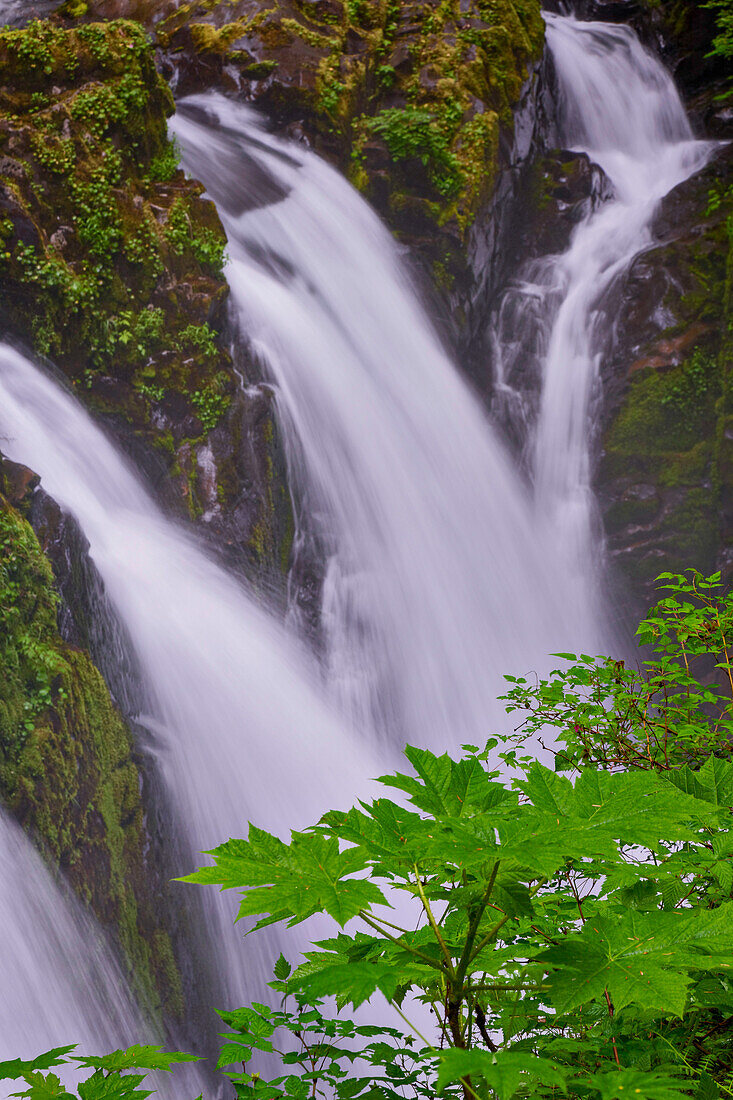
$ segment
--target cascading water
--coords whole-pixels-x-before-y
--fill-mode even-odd
[[[339,176],[307,151],[269,136],[250,110],[214,96],[199,97],[174,123],[187,163],[217,201],[228,231],[232,258],[228,270],[240,324],[276,381],[294,471],[301,457],[300,498],[328,558],[322,611],[329,678],[346,712],[365,730],[440,747],[490,735],[498,673],[529,667],[555,648],[599,648],[603,634],[593,593],[588,407],[598,368],[602,294],[648,242],[653,210],[663,194],[703,163],[707,147],[693,141],[673,85],[629,30],[548,15],[548,39],[556,65],[565,140],[599,162],[615,186],[614,198],[579,225],[566,254],[537,263],[514,297],[533,299],[544,383],[532,450],[536,505],[509,462],[493,430],[443,352],[401,268],[395,244],[367,206]],[[247,815],[271,829],[312,819],[327,803],[349,801],[376,767],[320,698],[315,672],[297,644],[183,533],[163,519],[120,455],[69,395],[14,350],[0,347],[0,434],[4,454],[37,470],[48,493],[76,516],[90,544],[91,555],[143,670],[153,714],[144,716],[178,821],[193,849],[207,847],[245,830]],[[114,991],[117,981],[102,960],[98,972],[78,971],[89,944],[71,912],[17,832],[0,819],[0,918],[29,941],[70,962],[37,1019],[48,1022],[34,1047],[55,1042],[59,1006],[75,1037],[114,1046],[129,1017],[112,991],[112,1032],[100,1035],[91,1021],[102,1019],[92,995],[74,992],[77,979]],[[228,906],[212,927],[212,950],[233,1000],[269,974],[271,956],[259,962],[233,937]],[[32,1037],[17,1029],[16,1019],[36,1017],[35,1001],[18,980],[13,987],[8,1054],[26,1050]],[[518,367],[499,331],[504,379],[511,383]],[[60,941],[54,938],[39,906],[52,907]]]
[[[613,188],[611,197],[586,213],[564,254],[531,262],[502,302],[496,341],[500,382],[519,385],[534,373],[540,376],[541,392],[539,409],[530,443],[530,459],[538,511],[546,523],[548,540],[565,548],[565,559],[579,588],[586,586],[599,540],[595,534],[590,451],[593,397],[597,395],[601,356],[608,347],[612,319],[604,312],[603,297],[637,254],[652,242],[651,225],[660,201],[675,186],[701,168],[710,153],[711,143],[695,141],[674,83],[657,58],[644,48],[632,28],[546,14],[547,40],[556,71],[560,132],[567,148],[584,153],[605,172]]]
[[[387,731],[390,737],[442,748],[489,737],[501,672],[526,668],[554,649],[597,644],[597,625],[576,602],[555,547],[538,542],[528,495],[488,421],[442,349],[402,269],[396,245],[370,208],[340,175],[308,151],[270,136],[250,109],[212,94],[185,100],[173,124],[188,169],[205,184],[226,226],[231,260],[227,272],[240,325],[274,377],[292,456],[291,469],[328,557],[323,602],[328,674],[344,708],[363,727]]]
[[[154,738],[157,763],[170,796],[177,826],[196,852],[246,833],[248,818],[271,830],[306,824],[365,785],[365,779],[384,767],[356,744],[320,699],[306,656],[267,613],[202,553],[191,537],[164,519],[120,454],[70,395],[12,348],[0,345],[0,436],[3,453],[39,472],[44,489],[79,521],[110,600],[128,634],[147,683],[155,714],[140,717]],[[221,976],[222,998],[240,1003],[248,987],[261,989],[278,954],[257,940],[245,954],[241,935],[232,928],[235,898],[217,908],[218,917],[207,930],[211,955]]]
[[[24,833],[0,811],[0,973],[3,979],[0,1000],[0,1060],[20,1057],[29,1058],[54,1046],[78,1043],[83,1053],[97,1054],[139,1041],[147,1033],[117,967],[91,923],[53,879]],[[18,1090],[16,1084],[0,1081],[0,1098]]]

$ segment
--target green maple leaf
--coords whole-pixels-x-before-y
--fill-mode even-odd
[[[406,792],[415,806],[436,818],[461,816],[468,812],[485,812],[496,808],[508,802],[516,803],[516,796],[502,785],[491,780],[479,761],[474,756],[456,761],[445,755],[437,756],[429,751],[408,746],[404,753],[417,773],[418,779],[404,775],[384,776],[378,780],[385,785],[394,787]]]
[[[78,1088],[79,1100],[127,1100],[132,1097],[136,1100],[143,1100],[152,1095],[152,1091],[145,1089],[140,1089],[136,1087],[145,1080],[145,1076],[141,1074],[129,1074],[121,1075],[117,1073],[106,1074],[99,1069],[95,1074],[86,1081],[81,1083]]]
[[[657,911],[646,913],[632,911],[617,915],[595,916],[586,923],[581,931],[536,957],[553,968],[549,980],[553,1005],[562,1013],[593,1000],[602,1000],[607,992],[617,1011],[633,1003],[641,1008],[681,1016],[685,1005],[691,970],[705,967],[707,954],[716,967],[733,965],[729,906],[714,911],[670,912]]]
[[[590,1078],[590,1082],[600,1092],[601,1100],[677,1100],[688,1095],[689,1083],[659,1071],[642,1071],[631,1069],[621,1069],[595,1074]]]
[[[421,850],[420,845],[414,834],[415,827],[420,825],[423,820],[419,815],[400,806],[388,799],[378,799],[370,804],[361,803],[363,811],[353,808],[346,812],[332,811],[323,816],[322,822],[328,835],[339,837],[359,847],[365,859],[372,861],[389,861],[398,860],[411,866],[419,856]]]
[[[691,826],[690,821],[714,821],[715,813],[698,799],[683,795],[672,789],[666,780],[651,772],[611,773],[594,769],[584,769],[574,786],[568,779],[549,770],[536,762],[528,769],[527,780],[519,784],[537,809],[556,816],[563,826],[583,820],[589,828],[598,828],[599,837],[612,837],[624,843],[656,848],[662,838],[667,841],[694,839],[696,835]]]
[[[354,848],[341,849],[338,840],[316,832],[292,834],[290,845],[251,825],[248,840],[231,840],[208,854],[214,857],[215,865],[201,869],[182,880],[196,883],[217,884],[223,889],[238,889],[244,892],[237,918],[268,913],[255,927],[286,920],[293,926],[317,912],[326,912],[343,927],[355,915],[374,904],[388,904],[382,892],[371,881],[349,877],[366,869],[363,853]]]
[[[293,978],[293,985],[311,999],[317,1000],[330,995],[337,996],[341,1003],[351,1003],[355,1008],[369,999],[378,989],[390,1001],[394,996],[400,977],[395,967],[386,962],[376,961],[372,962],[348,962],[322,966],[317,969],[303,973],[300,969]]]
[[[163,1051],[160,1046],[144,1045],[134,1045],[126,1049],[121,1049],[102,1056],[75,1056],[73,1060],[84,1066],[109,1072],[131,1069],[157,1070],[170,1071],[173,1064],[200,1061],[198,1056],[185,1053]]]
[[[733,809],[733,763],[718,757],[709,757],[700,769],[693,771],[687,766],[665,772],[665,779],[675,787],[698,800],[710,803],[725,810]]]
[[[14,1059],[14,1060],[0,1062],[0,1080],[9,1079],[16,1079],[37,1071],[49,1069],[67,1062],[66,1056],[75,1049],[75,1045],[57,1047],[44,1053],[31,1060]]]
[[[29,1100],[77,1100],[66,1089],[56,1074],[30,1071],[25,1078],[28,1088],[21,1092],[10,1094],[15,1097],[29,1098]]]

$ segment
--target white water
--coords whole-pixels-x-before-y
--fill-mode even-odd
[[[483,414],[441,348],[403,272],[396,247],[375,216],[339,176],[308,152],[268,136],[251,112],[215,97],[200,99],[217,127],[180,116],[174,124],[190,165],[218,201],[230,238],[230,279],[242,326],[276,378],[292,459],[302,459],[301,498],[329,558],[322,608],[329,683],[344,708],[365,730],[442,747],[489,736],[499,673],[529,668],[551,650],[602,645],[595,601],[588,438],[589,404],[598,369],[597,307],[602,294],[649,239],[649,223],[659,198],[703,161],[706,148],[693,142],[672,83],[627,30],[548,16],[548,37],[558,69],[568,143],[587,149],[613,179],[617,197],[581,224],[567,253],[539,265],[530,293],[548,305],[539,318],[545,347],[542,397],[534,447],[535,505]],[[10,348],[0,349],[0,450],[41,473],[45,490],[77,517],[91,545],[91,553],[147,677],[155,711],[148,719],[174,809],[192,847],[203,848],[245,831],[247,817],[272,828],[309,821],[328,803],[348,803],[375,764],[339,725],[321,699],[308,660],[265,613],[184,534],[163,519],[121,456],[69,395]],[[60,943],[49,935],[48,918],[36,904],[27,919],[27,943],[46,940],[62,961],[58,991],[48,1000],[48,1035],[62,1003],[74,1033],[97,1043],[95,986],[114,982],[103,967],[81,990],[74,984],[83,945],[59,916]],[[272,957],[256,958],[231,932],[227,908],[212,918],[211,945],[234,1001],[268,974]],[[34,882],[34,859],[26,844],[0,882]],[[34,993],[15,970],[3,997],[21,1013]],[[27,1035],[8,1032],[25,1049]]]
[[[89,919],[60,886],[55,883],[25,834],[0,811],[0,1061],[17,1057],[30,1058],[55,1046],[78,1043],[81,1051],[88,1054],[103,1053],[140,1040],[147,1030],[132,1002],[121,975]],[[6,1097],[19,1088],[13,1083],[0,1081],[0,1097]]]
[[[604,296],[630,265],[634,257],[652,242],[651,224],[662,197],[704,165],[712,144],[694,140],[682,103],[669,74],[629,27],[580,21],[546,13],[547,42],[554,61],[558,82],[561,137],[566,147],[584,153],[603,169],[613,186],[613,197],[588,213],[574,232],[567,252],[529,264],[523,284],[509,292],[511,329],[498,334],[500,381],[506,382],[515,370],[528,371],[526,351],[533,338],[540,352],[541,400],[533,438],[531,460],[538,511],[546,518],[549,540],[562,543],[573,575],[584,585],[589,563],[598,552],[598,540],[594,528],[594,500],[591,486],[590,425],[593,399],[597,398],[602,355],[608,346],[612,319],[603,310]]]
[[[274,378],[291,453],[291,469],[328,556],[322,611],[328,679],[346,713],[367,729],[376,729],[392,739],[443,748],[485,740],[493,731],[502,673],[535,666],[550,651],[574,645],[595,646],[599,625],[577,600],[555,546],[539,540],[528,494],[486,417],[440,345],[403,269],[395,242],[368,206],[340,175],[307,150],[270,136],[252,110],[212,94],[186,100],[173,125],[188,170],[203,182],[218,205],[229,239],[228,277],[240,325]]]
[[[15,351],[0,344],[0,447],[4,454],[40,473],[44,490],[78,519],[112,604],[128,632],[146,678],[155,713],[143,717],[154,734],[159,765],[179,829],[193,852],[211,848],[232,836],[246,835],[248,820],[277,831],[309,824],[330,806],[350,801],[368,777],[384,769],[384,762],[368,756],[321,702],[307,658],[265,611],[204,554],[192,538],[163,518],[121,455],[71,395]],[[242,931],[232,929],[234,898],[227,898],[212,917],[207,932],[222,984],[222,1002],[243,1003],[247,987],[261,989],[278,954],[262,935],[242,944]],[[208,889],[205,897],[212,902],[219,896]]]

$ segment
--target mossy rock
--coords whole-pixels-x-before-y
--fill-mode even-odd
[[[223,276],[226,239],[214,205],[203,197],[203,188],[179,169],[176,148],[167,138],[166,120],[173,110],[172,94],[156,70],[153,49],[143,28],[135,21],[88,22],[69,28],[47,19],[32,22],[23,30],[0,30],[0,325],[36,352],[51,359],[67,374],[83,403],[105,419],[140,460],[168,505],[197,520],[211,511],[210,487],[202,472],[202,454],[228,450],[226,436],[239,431],[239,423],[255,400],[242,393],[220,330],[228,288]],[[258,569],[265,544],[270,572],[284,555],[270,498],[288,496],[283,482],[273,487],[253,472],[242,471],[238,483],[221,481],[212,489],[219,511],[228,515],[227,536]],[[258,382],[255,370],[246,371],[248,384]],[[218,429],[218,444],[209,438]]]
[[[533,63],[543,54],[544,28],[538,0],[261,0],[192,0],[186,3],[147,3],[143,0],[90,0],[90,15],[104,16],[121,10],[146,24],[160,48],[164,72],[175,73],[179,93],[216,85],[236,89],[263,107],[282,124],[297,121],[309,133],[319,149],[334,158],[399,231],[409,234],[412,220],[405,210],[415,210],[434,227],[448,227],[461,242],[491,194],[500,164],[500,137],[512,129],[512,114]]]
[[[179,1020],[184,1012],[180,977],[174,964],[166,917],[150,893],[145,854],[148,848],[140,791],[141,779],[128,729],[114,705],[104,681],[86,653],[64,643],[55,624],[58,601],[51,568],[28,521],[7,500],[9,468],[0,462],[0,799],[38,843],[45,856],[62,871],[77,894],[118,942],[131,980],[147,1007],[160,1019]]]
[[[99,411],[122,414],[129,423],[152,437],[162,436],[153,423],[167,399],[183,406],[170,425],[174,442],[204,436],[216,416],[224,411],[234,384],[228,356],[217,340],[216,326],[227,289],[221,272],[226,241],[213,204],[203,199],[201,186],[184,178],[166,132],[166,117],[174,110],[169,90],[155,70],[152,47],[140,25],[126,20],[65,30],[50,21],[35,21],[23,30],[0,30],[0,282],[3,327],[31,343],[34,350],[55,360]]]
[[[653,578],[661,571],[677,572],[692,566],[709,573],[719,568],[727,576],[733,568],[733,468],[731,464],[731,370],[733,356],[731,287],[733,283],[733,158],[726,148],[698,176],[677,188],[664,202],[655,226],[661,243],[636,260],[621,305],[622,350],[616,354],[617,366],[628,372],[608,417],[597,483],[603,504],[610,549],[640,607],[653,599]]]

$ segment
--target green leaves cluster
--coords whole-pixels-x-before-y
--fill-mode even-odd
[[[26,1061],[19,1059],[0,1063],[0,1082],[18,1081],[18,1090],[10,1095],[35,1100],[125,1100],[129,1098],[141,1100],[153,1094],[150,1089],[141,1088],[149,1071],[170,1071],[172,1066],[179,1063],[198,1061],[194,1055],[163,1052],[160,1047],[136,1045],[101,1057],[85,1057],[73,1055],[74,1046],[58,1047],[32,1060]],[[90,1075],[80,1083],[76,1093],[68,1092],[58,1075],[50,1071],[70,1062],[91,1071]],[[134,1074],[132,1070],[144,1070]]]
[[[210,228],[198,224],[191,216],[190,200],[179,198],[173,204],[168,214],[165,229],[166,238],[174,254],[181,255],[189,251],[202,266],[213,274],[220,275],[226,261],[226,252],[225,241],[220,233]]]
[[[719,596],[719,578],[665,576],[667,595],[640,626],[640,641],[653,646],[654,658],[633,672],[608,659],[568,656],[569,666],[533,687],[514,679],[509,707],[526,710],[528,733],[535,739],[549,722],[557,739],[557,772],[526,755],[526,733],[480,749],[468,745],[461,760],[410,747],[406,753],[412,772],[380,778],[386,794],[343,812],[329,811],[318,824],[284,841],[252,826],[247,840],[231,840],[210,853],[215,861],[188,880],[242,891],[239,917],[250,921],[252,931],[280,921],[292,926],[322,912],[337,925],[333,937],[318,942],[292,975],[282,968],[273,986],[285,999],[279,1014],[258,1004],[241,1017],[228,1017],[227,1059],[241,1058],[245,1070],[232,1074],[239,1094],[280,1095],[393,1096],[395,1088],[426,1096],[457,1091],[465,1097],[575,1096],[593,1098],[715,1096],[731,1093],[733,998],[733,832],[733,765],[729,757],[731,599]],[[356,1049],[373,1059],[373,1037],[352,1029],[351,1010],[375,996],[388,1000],[423,1044],[414,1062],[414,1041],[384,1039],[404,1062],[392,1062],[388,1085],[376,1074],[366,1083],[349,1069]],[[252,1049],[269,1052],[276,1027],[301,1038],[299,1074],[264,1079],[246,1070]],[[694,661],[713,656],[704,686],[694,676]],[[435,1025],[426,1028],[415,1015],[415,1004],[425,1005]],[[329,1021],[322,1005],[332,997],[340,1014]],[[508,780],[487,761],[499,758]]]
[[[357,1006],[379,992],[401,1011],[414,999],[430,1007],[440,1033],[421,1054],[436,1075],[427,1091],[460,1082],[465,1095],[551,1095],[556,1088],[580,1095],[604,1095],[598,1075],[659,1067],[658,1082],[670,1095],[683,1094],[696,1068],[664,1045],[671,1032],[713,1005],[733,1015],[733,902],[710,905],[730,884],[733,764],[712,758],[698,774],[685,765],[674,772],[584,770],[575,783],[534,761],[522,764],[511,787],[485,766],[485,755],[473,751],[459,761],[411,747],[406,754],[416,774],[382,777],[381,784],[405,793],[412,809],[384,796],[343,813],[332,812],[287,844],[253,827],[248,840],[231,841],[212,852],[216,866],[200,870],[189,880],[243,890],[240,918],[262,914],[254,928],[280,921],[295,924],[318,912],[327,913],[343,931],[317,945],[289,980],[288,990],[310,1007],[333,995],[340,1007]],[[637,1050],[640,1033],[652,1037]]]
[[[733,0],[709,0],[704,6],[713,9],[716,13],[717,33],[712,45],[711,56],[727,59],[733,57]]]
[[[0,686],[0,764],[15,758],[22,748],[37,719],[62,692],[57,682],[61,664],[55,641],[57,599],[50,568],[28,523],[0,497],[0,660],[4,673]]]
[[[517,734],[463,749],[460,760],[412,747],[405,751],[410,770],[380,778],[380,796],[343,811],[330,811],[314,826],[282,839],[252,825],[246,839],[231,839],[210,853],[214,860],[186,880],[241,892],[239,915],[251,933],[274,924],[297,925],[320,913],[332,920],[333,934],[313,944],[295,970],[281,955],[271,984],[280,1006],[257,1004],[221,1015],[226,1026],[219,1066],[232,1081],[237,1096],[388,1100],[408,1097],[519,1100],[565,1096],[585,1100],[676,1100],[733,1097],[733,768],[731,744],[733,597],[720,594],[720,578],[662,576],[667,594],[644,620],[638,634],[651,656],[638,670],[608,659],[565,654],[566,664],[545,681],[510,680],[509,708],[526,716]],[[386,1026],[360,1024],[353,1011],[368,1000],[382,1004]],[[553,729],[555,769],[528,754]]]
[[[658,578],[662,592],[668,593],[641,623],[636,633],[641,645],[650,647],[651,655],[637,667],[613,659],[561,653],[567,664],[546,679],[531,683],[525,678],[506,677],[511,686],[506,698],[508,712],[522,711],[526,715],[520,727],[523,737],[542,739],[545,728],[562,744],[558,757],[558,767],[576,768],[584,766],[667,769],[686,763],[698,767],[714,754],[729,756],[733,740],[733,595],[720,596],[720,574],[707,578],[693,572],[690,577],[665,573]]]
[[[428,173],[432,183],[440,195],[448,197],[455,193],[461,185],[462,175],[458,160],[451,150],[444,119],[439,119],[429,110],[411,107],[385,109],[366,122],[369,132],[383,139],[393,160],[419,160]]]

